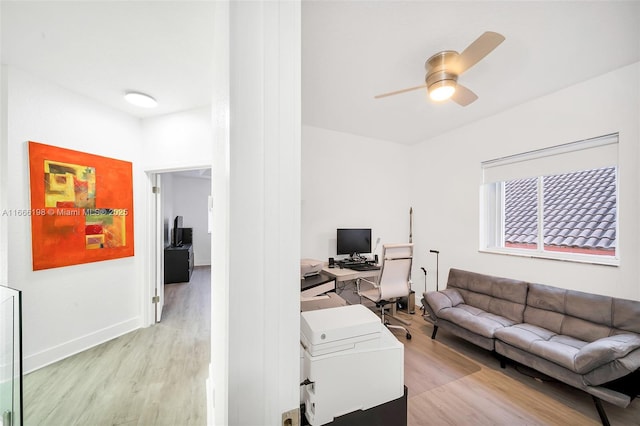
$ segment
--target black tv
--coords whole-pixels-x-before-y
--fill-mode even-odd
[[[337,231],[337,255],[349,255],[371,253],[371,228],[351,228],[347,229],[343,228],[339,228]]]
[[[175,217],[174,221],[172,245],[175,247],[180,247],[183,243],[183,237],[182,233],[183,227],[183,217],[179,215]]]

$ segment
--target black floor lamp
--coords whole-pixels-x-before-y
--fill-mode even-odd
[[[436,255],[436,279],[436,291],[439,291],[439,251],[437,250],[430,250],[430,253],[435,253]]]

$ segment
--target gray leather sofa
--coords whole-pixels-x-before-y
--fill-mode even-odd
[[[446,290],[424,293],[425,318],[435,326],[431,338],[435,339],[438,329],[442,328],[477,345],[537,370],[547,375],[591,394],[603,424],[609,425],[601,400],[623,407],[627,407],[640,391],[640,302],[598,295],[455,269],[450,269]]]

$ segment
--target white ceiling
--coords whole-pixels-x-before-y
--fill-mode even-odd
[[[640,2],[590,1],[586,2],[454,1],[433,2],[425,1],[402,2],[394,1],[360,2],[306,2],[303,8],[303,98],[303,120],[305,124],[380,139],[409,144],[419,142],[541,96],[640,60]],[[477,94],[480,99],[465,108],[450,101],[438,104],[426,100],[426,91],[416,91],[376,100],[373,95],[424,84],[424,61],[440,50],[455,50],[460,52],[487,29],[503,34],[507,39],[482,61],[462,75],[459,81]]]
[[[1,1],[2,64],[10,64],[77,92],[138,117],[147,117],[180,111],[211,104],[213,65],[213,2],[207,1]],[[137,108],[125,102],[123,95],[128,90],[142,91],[157,99],[158,107],[154,109]]]
[[[640,60],[640,1],[534,2],[380,1],[304,1],[302,9],[302,103],[304,124],[406,144],[413,144],[543,95]],[[147,117],[209,105],[212,91],[213,1],[1,1],[2,64],[10,64],[133,115]],[[425,60],[435,52],[446,49],[461,51],[485,30],[497,31],[507,38],[503,44],[460,78],[460,82],[474,91],[480,98],[466,108],[452,102],[432,104],[421,90],[378,100],[373,100],[373,95],[423,83]],[[155,110],[138,109],[125,103],[121,95],[127,90],[146,91],[160,102]]]

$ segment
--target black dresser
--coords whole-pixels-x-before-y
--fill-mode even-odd
[[[194,257],[192,244],[188,243],[181,246],[175,247],[171,246],[164,249],[164,284],[174,283],[189,282],[194,266]]]

